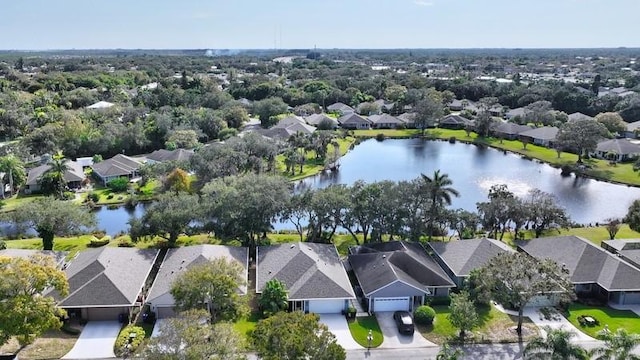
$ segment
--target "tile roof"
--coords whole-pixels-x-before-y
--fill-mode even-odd
[[[371,243],[352,248],[349,262],[366,296],[396,281],[401,281],[419,289],[424,289],[430,287],[454,287],[455,285],[445,272],[432,258],[428,256],[424,248],[420,244],[402,241],[391,241],[393,242]]]
[[[238,261],[244,270],[243,274],[245,279],[247,278],[248,264],[248,248],[244,247],[227,246],[219,245],[197,245],[195,246],[186,246],[178,248],[169,249],[163,261],[156,277],[147,297],[147,301],[151,303],[156,299],[170,292],[172,284],[179,275],[193,266],[198,265],[217,258],[225,258],[231,261]],[[247,294],[247,288],[245,284],[238,290],[243,294]]]
[[[477,239],[472,239],[444,242],[429,242],[428,244],[450,269],[455,275],[461,277],[468,276],[471,271],[487,264],[494,256],[504,253],[515,251],[507,245],[497,240],[485,238],[479,238]]]
[[[612,254],[583,238],[575,236],[559,236],[540,238],[518,242],[518,247],[530,255],[540,259],[548,258],[567,268],[572,282],[576,284],[585,283],[596,283],[608,291],[640,291],[640,270]]]
[[[284,283],[288,291],[290,300],[322,299],[332,299],[355,298],[352,287],[334,245],[330,244],[306,243],[299,242],[267,246],[259,246],[257,250],[257,271],[256,290],[259,294],[270,279],[278,279]]]

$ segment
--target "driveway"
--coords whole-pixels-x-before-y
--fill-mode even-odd
[[[326,325],[331,332],[336,336],[337,343],[342,346],[346,350],[351,350],[364,349],[353,338],[350,331],[346,320],[344,315],[336,314],[320,314],[320,322]]]
[[[84,327],[79,337],[71,351],[65,355],[62,359],[94,359],[115,358],[114,347],[116,339],[122,327],[118,321],[90,321]]]
[[[164,319],[157,319],[154,325],[153,332],[152,330],[151,338],[154,338],[160,335],[160,329],[163,323],[164,323]]]
[[[393,312],[381,312],[376,314],[378,322],[383,334],[384,340],[380,348],[408,348],[431,347],[437,347],[437,345],[427,340],[416,330],[413,335],[405,335],[399,334],[396,324],[393,318]]]
[[[535,325],[539,327],[542,336],[546,336],[546,332],[542,329],[545,325],[553,329],[562,329],[573,332],[577,335],[572,340],[576,342],[593,342],[598,340],[591,337],[582,332],[572,324],[563,316],[554,309],[550,308],[553,314],[552,319],[546,320],[540,312],[541,307],[528,307],[524,309],[523,315],[530,318],[534,323]]]

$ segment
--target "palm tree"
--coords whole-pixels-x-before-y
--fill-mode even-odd
[[[549,327],[544,327],[546,334],[545,338],[538,337],[527,344],[523,353],[524,360],[534,359],[545,360],[585,360],[589,359],[587,351],[578,345],[571,343],[571,338],[575,336],[575,333],[561,329],[552,329]]]
[[[428,194],[430,202],[429,217],[428,232],[429,240],[431,240],[433,231],[433,223],[438,217],[443,205],[451,206],[452,196],[458,197],[460,192],[449,186],[453,184],[452,180],[449,178],[448,174],[441,174],[440,170],[436,170],[432,177],[422,174],[421,175],[426,187],[426,193]]]
[[[19,158],[12,154],[0,157],[0,172],[5,172],[10,186],[11,195],[13,195],[14,190],[24,184],[26,180],[26,171],[23,162]],[[4,182],[0,180],[1,190],[2,195],[4,198]]]
[[[53,155],[51,160],[49,164],[51,166],[49,170],[45,173],[46,180],[49,184],[54,194],[58,199],[62,199],[64,195],[66,184],[64,177],[65,172],[69,170],[69,168],[66,163],[66,159],[61,151],[59,151]]]
[[[624,328],[619,328],[615,333],[605,330],[598,333],[598,338],[604,341],[605,345],[602,347],[594,349],[591,353],[595,360],[640,360],[640,356],[631,354],[631,351],[640,344],[640,334],[636,334],[628,333]]]
[[[450,347],[448,344],[444,343],[441,349],[438,353],[436,357],[436,360],[458,360],[463,354],[463,352],[459,349]]]

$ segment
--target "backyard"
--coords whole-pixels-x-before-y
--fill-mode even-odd
[[[604,329],[605,325],[613,332],[620,328],[624,328],[630,333],[640,333],[640,317],[631,311],[625,310],[618,310],[607,307],[599,307],[586,305],[577,303],[574,303],[569,306],[569,313],[568,320],[577,328],[592,337],[596,337],[598,332]],[[582,326],[578,319],[581,316],[587,316],[596,320],[598,324],[591,326]]]

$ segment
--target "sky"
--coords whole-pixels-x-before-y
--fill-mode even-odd
[[[80,0],[4,0],[0,10],[0,50],[82,49],[210,49],[337,48],[549,48],[640,47],[639,24],[640,0],[112,0],[108,1]]]

